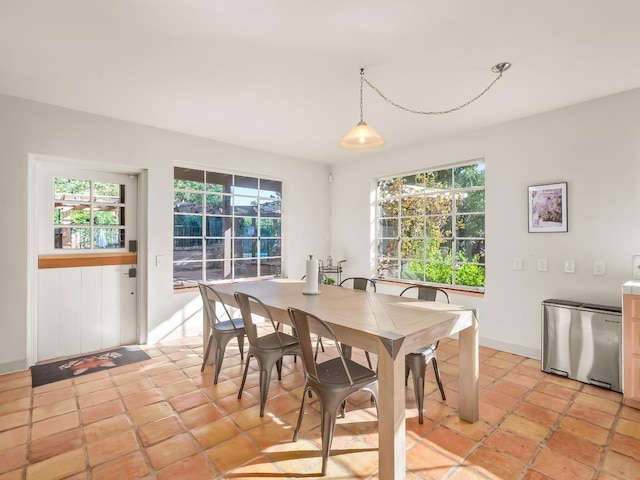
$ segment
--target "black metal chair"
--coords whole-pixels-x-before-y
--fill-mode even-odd
[[[370,286],[375,293],[376,291],[376,281],[372,279],[363,277],[350,277],[341,281],[339,285],[341,288],[345,284],[351,282],[352,284],[352,288],[358,290],[367,291]],[[351,358],[351,346],[343,345],[343,349],[347,357]],[[370,369],[373,368],[369,352],[365,351],[366,360]]]
[[[199,288],[203,304],[203,311],[210,327],[210,333],[206,350],[204,356],[201,371],[204,371],[214,340],[216,347],[214,360],[215,364],[214,377],[214,384],[217,384],[227,344],[233,337],[237,338],[241,357],[243,360],[245,330],[242,318],[232,316],[218,293],[212,286],[200,283]],[[227,320],[220,319],[216,313],[216,301],[222,306]]]
[[[300,345],[296,337],[279,331],[279,325],[275,322],[269,309],[256,297],[242,293],[236,292],[235,296],[236,302],[240,308],[249,344],[249,349],[238,397],[241,398],[248,371],[250,358],[255,357],[258,362],[260,370],[260,417],[264,417],[264,410],[268,394],[272,370],[275,363],[278,373],[278,379],[281,380],[282,364],[282,358],[288,354],[301,355]],[[257,328],[253,321],[253,313],[268,320],[273,329],[272,333],[259,336]]]
[[[322,457],[322,475],[326,475],[328,458],[333,437],[338,408],[344,417],[345,400],[352,394],[361,390],[370,392],[373,400],[377,400],[378,386],[377,373],[351,360],[345,356],[330,326],[318,317],[304,311],[290,307],[288,311],[293,324],[298,332],[303,361],[305,369],[305,385],[302,397],[302,402],[296,427],[294,432],[293,441],[297,441],[304,413],[307,392],[313,391],[318,395],[321,417]],[[336,356],[321,363],[317,362],[313,349],[311,338],[311,332],[320,335],[335,345]]]
[[[436,352],[439,342],[435,344],[431,344],[424,347],[415,352],[410,353],[405,356],[405,385],[407,385],[410,371],[413,378],[414,391],[419,415],[419,423],[423,424],[424,388],[426,372],[426,368],[429,363],[433,365],[435,376],[443,401],[447,399],[446,398],[437,363]],[[417,290],[417,298],[428,301],[436,301],[439,295],[446,303],[449,303],[449,297],[446,291],[437,287],[415,285],[404,289],[399,296],[406,296],[405,293],[409,291]]]

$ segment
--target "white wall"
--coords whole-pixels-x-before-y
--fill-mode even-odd
[[[632,277],[632,256],[640,252],[640,89],[512,122],[466,135],[391,153],[381,152],[357,154],[353,162],[333,166],[332,203],[332,256],[346,259],[346,275],[374,275],[375,269],[371,261],[372,193],[376,178],[484,158],[486,163],[486,255],[487,267],[486,292],[483,299],[455,295],[451,301],[479,307],[481,344],[540,358],[540,302],[548,298],[562,298],[600,304],[621,305],[621,284]],[[568,181],[568,233],[527,233],[527,185]],[[594,260],[606,261],[606,276],[593,276],[592,267]],[[576,274],[565,274],[563,270],[564,259],[576,260]],[[536,272],[537,258],[547,258],[549,267],[547,273]],[[524,271],[513,271],[513,257],[524,258]],[[429,121],[416,116],[415,121],[429,125]]]
[[[79,160],[92,166],[101,165],[106,169],[116,165],[119,170],[146,171],[148,175],[147,198],[148,243],[145,250],[148,269],[148,321],[150,342],[169,336],[199,333],[201,325],[200,304],[197,293],[174,293],[172,287],[172,230],[173,168],[176,163],[248,173],[282,179],[284,183],[283,202],[284,274],[293,277],[304,275],[304,260],[310,252],[323,259],[328,254],[329,202],[316,200],[329,198],[328,169],[325,165],[311,163],[149,127],[0,95],[0,176],[3,180],[0,190],[0,201],[3,211],[0,251],[2,269],[0,295],[0,373],[26,368],[29,315],[32,301],[28,289],[28,271],[37,259],[28,257],[28,157],[34,154]],[[165,255],[166,265],[155,267],[156,255]]]

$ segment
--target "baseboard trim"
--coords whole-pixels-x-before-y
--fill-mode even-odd
[[[8,363],[0,364],[0,375],[3,374],[13,373],[19,371],[28,370],[28,363],[26,358],[21,360],[14,361]]]
[[[541,360],[541,349],[532,348],[487,338],[479,337],[479,344],[483,346],[514,354],[520,355],[537,360]]]

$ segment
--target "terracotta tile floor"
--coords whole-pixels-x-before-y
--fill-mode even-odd
[[[0,376],[0,479],[128,479],[293,478],[317,476],[321,465],[319,419],[315,398],[309,403],[298,442],[291,442],[303,383],[302,364],[286,358],[282,381],[272,380],[265,418],[259,418],[257,371],[252,369],[241,401],[236,398],[243,369],[235,342],[230,343],[218,386],[212,385],[213,367],[208,366],[201,375],[201,338],[190,338],[178,342],[145,347],[151,360],[32,389],[29,370]],[[407,479],[640,479],[640,411],[622,406],[619,394],[540,372],[539,361],[481,347],[481,419],[473,425],[457,419],[457,341],[449,339],[440,342],[438,356],[448,401],[442,402],[430,369],[426,389],[424,425],[418,424],[411,386],[407,392]],[[377,478],[378,449],[376,411],[366,394],[356,394],[350,399],[346,418],[338,420],[328,471],[329,478]],[[355,349],[356,360],[365,358]]]

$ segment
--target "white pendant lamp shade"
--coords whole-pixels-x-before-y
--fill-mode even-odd
[[[385,142],[383,138],[379,136],[375,129],[368,125],[364,121],[360,121],[356,126],[351,129],[339,144],[339,148],[350,151],[365,151],[380,148],[384,146]]]

